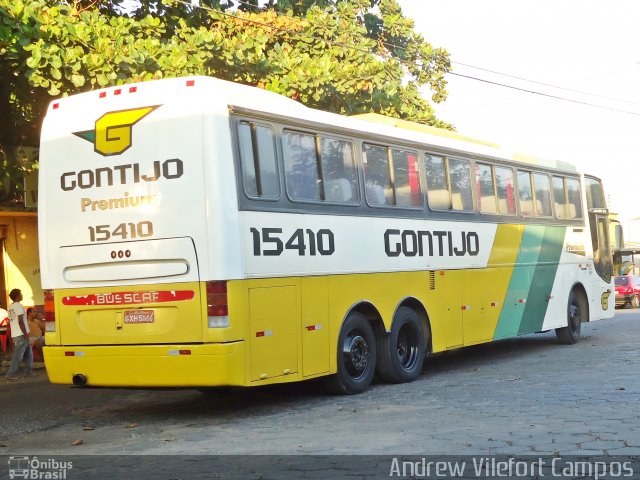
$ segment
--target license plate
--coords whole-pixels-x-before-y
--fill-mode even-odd
[[[127,324],[153,323],[154,323],[154,310],[131,310],[124,312],[124,323]]]

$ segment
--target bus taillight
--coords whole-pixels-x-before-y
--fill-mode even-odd
[[[227,281],[212,281],[206,283],[207,297],[207,302],[208,324],[209,328],[229,327],[227,293]]]
[[[56,332],[55,311],[54,290],[44,290],[44,307],[45,329],[48,332]]]

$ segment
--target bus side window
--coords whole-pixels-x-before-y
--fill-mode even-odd
[[[581,203],[581,198],[580,183],[578,179],[574,178],[566,178],[566,184],[568,204],[568,219],[577,219],[583,217],[583,213]]]
[[[473,210],[473,204],[470,169],[470,165],[467,160],[448,158],[449,174],[449,179],[451,190],[452,210]]]
[[[344,203],[359,203],[360,198],[352,144],[347,141],[323,136],[320,138],[321,148],[321,160],[325,193],[325,200],[329,202]]]
[[[569,205],[567,202],[565,187],[563,177],[553,176],[552,180],[552,184],[556,217],[559,219],[565,219],[570,218],[568,214],[569,212]]]
[[[477,163],[476,166],[476,185],[478,196],[478,207],[481,213],[498,213],[495,191],[494,181],[492,173],[492,167],[489,165]]]
[[[386,147],[367,144],[363,144],[363,161],[365,184],[366,199],[369,206],[393,205],[393,196],[389,165],[388,151]]]
[[[517,174],[520,209],[521,214],[527,216],[535,216],[535,211],[530,172],[524,171],[518,171]]]
[[[392,149],[392,153],[394,173],[394,182],[396,205],[408,207],[421,207],[423,203],[420,187],[417,154],[414,152],[396,149]]]
[[[534,173],[533,177],[535,189],[536,205],[536,214],[539,216],[552,217],[551,202],[551,191],[549,177],[547,174],[539,173]]]
[[[427,197],[429,208],[433,210],[447,210],[451,209],[451,198],[447,183],[446,162],[445,158],[433,155],[425,155],[425,164],[427,187]]]
[[[512,215],[516,214],[515,196],[513,176],[513,171],[510,167],[495,166],[496,189],[498,200],[498,210],[500,214],[507,215]]]
[[[277,199],[280,195],[280,187],[278,179],[274,137],[271,128],[244,121],[238,124],[238,134],[240,154],[240,158],[242,169],[243,188],[247,196],[268,199]]]
[[[316,154],[315,136],[307,134],[291,131],[284,131],[282,135],[283,152],[285,169],[285,175],[287,192],[292,200],[306,200],[317,201],[321,200],[320,191],[320,186],[319,167]]]

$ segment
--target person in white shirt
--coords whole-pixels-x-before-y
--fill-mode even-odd
[[[6,374],[6,378],[9,383],[18,379],[17,372],[21,362],[24,358],[25,364],[26,376],[31,376],[35,374],[32,370],[33,359],[33,355],[29,340],[29,328],[24,307],[20,303],[24,297],[19,289],[14,289],[8,294],[13,302],[9,307],[8,314],[14,349],[9,369]]]

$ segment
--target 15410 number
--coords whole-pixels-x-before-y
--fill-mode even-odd
[[[114,227],[110,225],[103,225],[89,226],[90,241],[95,242],[99,242],[108,241],[116,237],[121,240],[152,237],[153,233],[153,225],[149,220],[136,223],[122,223]]]
[[[253,239],[253,254],[256,256],[279,256],[286,250],[296,250],[299,256],[309,255],[312,256],[318,255],[325,256],[332,255],[335,249],[334,233],[328,229],[321,229],[316,232],[310,229],[296,229],[292,235],[285,241],[282,237],[283,232],[282,228],[250,228]]]

